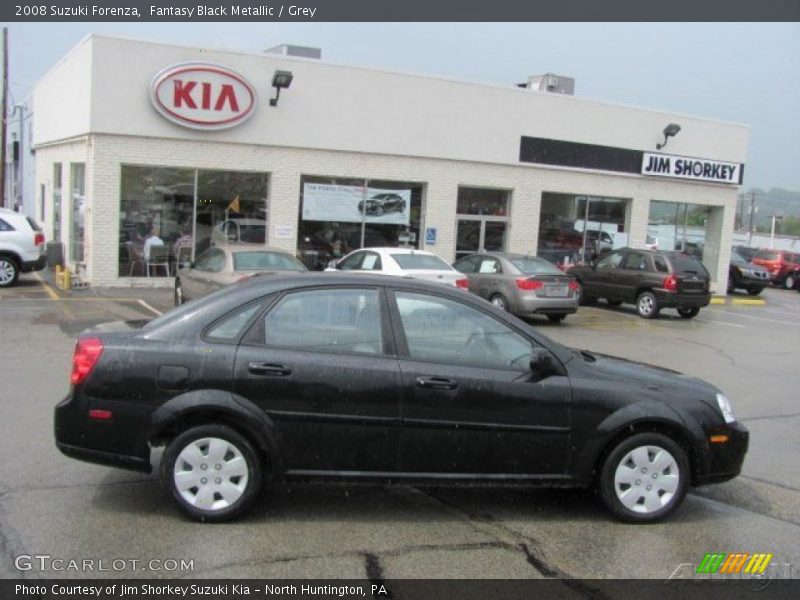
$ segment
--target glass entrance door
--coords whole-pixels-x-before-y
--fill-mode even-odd
[[[456,260],[473,253],[484,251],[497,251],[501,252],[505,250],[506,242],[507,222],[490,220],[485,218],[466,218],[457,220]]]

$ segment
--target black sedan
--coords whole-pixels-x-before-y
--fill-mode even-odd
[[[255,500],[263,482],[290,479],[398,481],[415,484],[514,484],[595,487],[610,510],[625,521],[652,522],[674,511],[690,486],[728,480],[739,474],[748,444],[748,431],[737,422],[727,398],[714,386],[667,370],[561,346],[514,317],[479,298],[439,284],[393,277],[339,274],[261,277],[180,306],[138,329],[108,324],[79,336],[74,356],[70,391],[54,410],[57,447],[66,455],[91,462],[149,472],[153,447],[166,446],[160,465],[162,481],[177,506],[194,519],[219,522],[240,514]]]

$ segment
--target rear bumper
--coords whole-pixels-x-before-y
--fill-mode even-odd
[[[653,290],[659,305],[662,308],[687,308],[704,307],[710,304],[711,294],[681,294],[673,292],[668,292],[665,290],[656,289]]]
[[[553,314],[572,314],[576,312],[578,307],[578,303],[577,298],[543,298],[535,296],[526,296],[517,300],[516,304],[513,308],[513,312],[518,315]]]
[[[153,470],[149,461],[132,456],[100,451],[61,443],[57,441],[56,446],[66,456],[87,462],[142,472],[149,473]]]
[[[31,261],[27,261],[23,262],[20,266],[20,272],[26,272],[39,271],[45,269],[46,265],[46,256],[42,254],[38,259]]]

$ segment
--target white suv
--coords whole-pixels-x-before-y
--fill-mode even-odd
[[[42,270],[46,266],[45,245],[45,236],[37,223],[24,215],[5,208],[0,208],[0,288],[11,286],[16,282],[20,272],[26,272]]]

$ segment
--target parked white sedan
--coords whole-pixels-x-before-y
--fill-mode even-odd
[[[456,270],[439,257],[429,252],[407,248],[366,248],[354,251],[337,261],[331,261],[326,271],[353,271],[363,273],[372,273],[422,279],[439,282],[464,289],[468,289],[468,280],[464,275]]]

